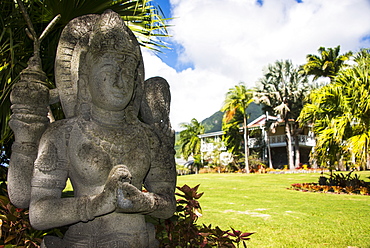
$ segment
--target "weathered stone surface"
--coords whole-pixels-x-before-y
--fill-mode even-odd
[[[63,239],[52,237],[44,238],[43,247],[156,247],[158,242],[154,239],[154,227],[145,222],[145,214],[167,219],[173,215],[176,205],[174,195],[176,176],[174,157],[174,134],[168,117],[169,113],[170,97],[168,82],[161,78],[156,78],[145,81],[142,57],[138,43],[119,15],[109,10],[100,15],[89,15],[74,19],[63,31],[58,49],[56,61],[56,79],[58,94],[67,118],[49,125],[39,141],[34,137],[33,147],[38,146],[37,158],[34,163],[30,189],[30,219],[33,226],[38,229],[45,229],[62,226],[71,225]],[[68,177],[74,186],[74,198],[60,198]],[[33,162],[36,152],[30,152],[34,155],[22,155],[28,161],[28,165]],[[11,180],[16,182],[22,179],[14,175]],[[24,163],[15,156],[16,163]],[[53,92],[53,100],[57,95]]]

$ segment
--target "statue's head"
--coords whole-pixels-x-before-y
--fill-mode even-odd
[[[59,46],[72,47],[72,52],[61,48],[62,59],[59,59],[60,63],[65,63],[67,57],[71,64],[67,64],[70,68],[70,80],[77,90],[76,98],[77,108],[72,111],[74,115],[88,112],[92,104],[106,110],[119,111],[124,110],[137,115],[141,99],[142,85],[144,76],[143,63],[139,45],[133,33],[129,30],[120,16],[111,10],[107,10],[101,15],[93,15],[77,18],[73,24],[73,20],[63,33]],[[74,35],[75,41],[69,41],[71,35]],[[67,55],[67,53],[72,53],[71,59]],[[67,37],[64,42],[62,37]]]
[[[81,77],[80,87],[87,88],[89,94],[88,98],[91,103],[103,109],[115,111],[120,111],[125,109],[134,99],[135,95],[134,93],[138,85],[138,70],[141,60],[141,55],[138,43],[131,33],[125,25],[121,17],[113,11],[106,11],[94,26],[89,41],[85,55],[85,63],[82,64]],[[82,94],[87,94],[84,90]]]

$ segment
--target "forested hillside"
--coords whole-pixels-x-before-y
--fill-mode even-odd
[[[218,111],[211,116],[205,119],[201,122],[205,127],[205,132],[207,133],[214,132],[222,130],[222,120],[224,112]],[[258,117],[263,114],[262,107],[261,105],[258,105],[253,102],[252,102],[247,109],[248,117],[248,123],[249,123],[254,120]]]

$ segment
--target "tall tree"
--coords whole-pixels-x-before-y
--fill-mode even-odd
[[[299,72],[298,67],[294,67],[290,60],[283,61],[277,61],[273,64],[269,65],[262,79],[260,80],[255,93],[255,101],[264,103],[266,106],[265,110],[272,114],[279,115],[284,120],[286,141],[288,165],[290,169],[294,169],[299,163],[299,159],[294,166],[294,156],[292,146],[292,134],[298,135],[296,121],[303,106],[303,101],[304,97],[308,92],[309,87],[307,77]],[[298,139],[296,138],[295,151],[296,149],[296,158],[299,157]],[[293,131],[290,125],[291,122],[295,122]]]
[[[245,166],[246,173],[250,173],[248,160],[249,152],[249,142],[248,137],[249,137],[247,125],[247,120],[248,118],[246,110],[249,104],[253,102],[253,91],[246,88],[244,84],[241,83],[233,88],[229,89],[221,111],[225,111],[223,119],[223,123],[227,124],[232,121],[234,128],[237,127],[239,129],[240,124],[242,124],[243,130],[244,144]],[[240,116],[240,119],[234,118]]]
[[[181,122],[180,127],[184,129],[180,132],[180,137],[178,143],[181,147],[181,152],[185,160],[186,160],[191,156],[193,156],[195,160],[198,156],[200,158],[201,139],[200,139],[199,135],[204,134],[204,126],[200,123],[194,118],[193,118],[190,123],[182,123]]]
[[[76,17],[87,14],[101,14],[104,10],[109,8],[119,13],[126,22],[127,26],[133,31],[141,45],[158,50],[165,47],[165,43],[158,38],[167,36],[167,27],[165,23],[166,20],[161,13],[160,8],[150,0],[96,0],[92,1],[84,0],[26,0],[24,4],[36,32],[39,36],[46,26],[57,14],[61,14],[61,18],[48,36],[46,37],[41,45],[43,69],[48,76],[50,89],[54,87],[53,78],[55,52],[61,32],[65,25],[71,20]],[[12,85],[19,80],[19,74],[27,65],[27,60],[31,57],[33,50],[33,42],[28,38],[25,30],[26,26],[26,22],[21,14],[19,6],[14,0],[2,0],[0,6],[0,127],[1,135],[0,144],[2,148],[10,148],[10,144],[12,140],[12,133],[8,126],[10,114],[10,104],[9,95]],[[55,112],[61,113],[60,107]],[[56,114],[57,117],[63,114]]]
[[[306,57],[307,63],[302,66],[301,71],[306,75],[314,75],[314,81],[321,77],[328,77],[332,81],[338,73],[343,66],[345,65],[345,61],[349,59],[352,54],[350,51],[340,56],[340,45],[334,48],[330,48],[320,47],[318,50],[319,56],[312,54],[308,54]]]
[[[355,55],[353,65],[348,68],[342,69],[332,83],[315,90],[309,96],[309,103],[305,105],[299,118],[303,123],[312,122],[317,140],[314,157],[321,165],[334,169],[337,165],[338,159],[347,160],[360,165],[360,166],[370,168],[370,159],[369,155],[370,147],[370,101],[368,96],[370,87],[370,56],[369,49],[363,49]]]
[[[236,112],[232,119],[226,123],[224,120],[222,123],[222,129],[225,133],[224,132],[223,140],[229,152],[235,156],[233,157],[238,157],[244,152],[241,152],[241,146],[244,141],[244,134],[242,137],[241,133],[240,128],[243,122],[243,116],[240,112]]]

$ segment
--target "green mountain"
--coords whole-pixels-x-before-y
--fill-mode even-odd
[[[266,113],[262,110],[263,106],[262,104],[257,104],[253,102],[248,106],[247,110],[248,116],[248,124],[253,121],[257,118]]]
[[[218,111],[214,113],[214,114],[200,122],[205,126],[205,133],[215,132],[223,130],[222,129],[222,120],[224,113],[225,112]],[[256,104],[253,102],[248,106],[247,111],[249,117],[248,119],[248,123],[252,122],[254,120],[263,114],[262,105]]]
[[[205,128],[205,133],[215,132],[218,131],[222,130],[222,120],[224,113],[225,112],[218,111],[214,113],[214,114],[200,122],[203,124]]]

